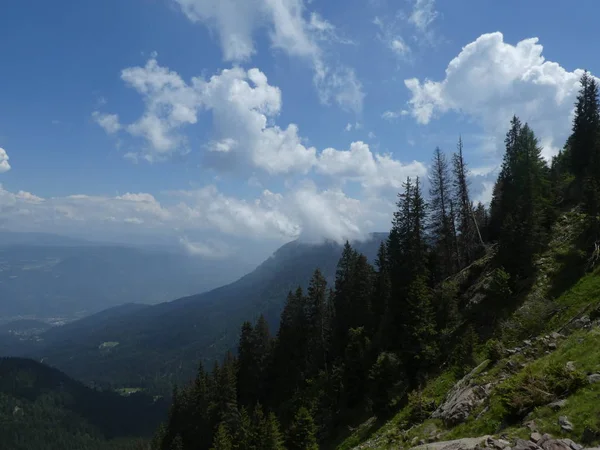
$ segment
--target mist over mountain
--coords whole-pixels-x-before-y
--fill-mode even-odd
[[[192,254],[176,247],[146,247],[85,241],[79,239],[40,233],[16,233],[2,231],[0,235],[0,322],[7,322],[17,318],[32,318],[56,321],[76,319],[123,303],[153,304],[208,290],[236,279],[252,267],[249,263],[232,258],[218,259]]]
[[[306,287],[315,268],[319,267],[328,281],[333,282],[336,268],[343,246],[331,240],[317,245],[293,241],[281,247],[253,271],[234,282],[204,293],[150,306],[138,305],[123,305],[59,327],[55,327],[40,335],[41,341],[25,351],[20,346],[19,353],[34,356],[76,378],[86,382],[109,383],[119,385],[149,387],[156,389],[170,389],[170,383],[177,380],[187,380],[196,371],[197,360],[211,361],[221,358],[225,351],[235,348],[241,323],[263,313],[273,328],[277,325],[287,293],[299,286]],[[388,233],[375,233],[367,240],[355,243],[355,247],[372,261],[382,240],[386,239]]]

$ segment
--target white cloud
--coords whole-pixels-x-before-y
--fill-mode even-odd
[[[279,89],[269,84],[266,76],[257,69],[244,70],[240,68],[225,70],[206,81],[200,78],[193,78],[188,84],[175,72],[158,65],[157,59],[150,59],[145,66],[125,69],[122,74],[123,80],[142,95],[146,106],[142,117],[124,128],[132,135],[144,138],[148,145],[137,153],[129,153],[128,157],[136,160],[141,157],[149,161],[161,161],[177,151],[188,152],[187,139],[181,132],[183,128],[197,123],[199,114],[203,109],[212,112],[216,138],[207,145],[208,150],[223,157],[232,157],[244,159],[270,173],[284,173],[292,171],[308,171],[314,163],[316,149],[306,148],[301,142],[296,125],[290,124],[285,129],[268,125],[281,111],[281,93]],[[106,125],[106,118],[117,115],[103,115],[102,125]]]
[[[423,176],[427,168],[421,163],[416,161],[406,164],[394,159],[389,155],[372,154],[368,144],[360,141],[351,143],[349,151],[342,151],[331,148],[327,148],[320,154],[317,169],[321,173],[344,180],[360,182],[363,187],[368,190],[379,189],[389,187],[399,189],[407,176]]]
[[[377,38],[397,56],[408,61],[411,58],[412,50],[400,33],[398,29],[398,25],[395,20],[387,21],[380,17],[375,17],[373,24],[377,26],[379,30]]]
[[[218,34],[225,61],[246,62],[257,52],[253,38],[258,29],[267,29],[272,47],[293,56],[307,59],[313,66],[315,71],[314,82],[318,90],[321,101],[328,104],[333,99],[343,108],[358,113],[362,108],[363,93],[361,85],[352,69],[342,66],[333,66],[327,62],[325,52],[320,43],[338,43],[347,44],[352,42],[341,37],[333,25],[314,12],[307,16],[303,0],[174,0],[191,21],[202,23]]]
[[[9,157],[7,153],[4,149],[0,147],[0,173],[3,173],[8,171],[12,168],[11,167],[9,163]]]
[[[111,134],[117,133],[121,128],[118,115],[114,114],[104,114],[97,111],[93,111],[92,116],[93,120],[104,129],[106,133]]]
[[[488,134],[501,137],[508,128],[510,119],[514,113],[532,126],[545,149],[545,156],[549,157],[562,146],[570,131],[573,106],[579,86],[579,79],[583,72],[580,68],[570,73],[557,63],[545,60],[542,54],[543,48],[536,38],[522,40],[514,46],[505,42],[501,33],[497,32],[483,35],[465,47],[448,65],[445,78],[440,81],[409,79],[404,81],[411,94],[409,102],[411,113],[418,123],[426,124],[435,118],[450,111],[466,115],[478,122]]]
[[[179,241],[181,246],[190,254],[196,256],[201,256],[213,259],[221,259],[232,255],[233,249],[228,245],[220,241],[212,239],[204,242],[198,241],[192,241],[185,237],[181,237]]]
[[[391,121],[403,116],[410,114],[409,111],[405,110],[397,111],[392,111],[388,110],[383,113],[381,117],[386,120]]]
[[[416,0],[409,18],[409,22],[415,26],[421,33],[427,33],[431,24],[434,22],[438,15],[438,13],[435,8],[435,0]]]

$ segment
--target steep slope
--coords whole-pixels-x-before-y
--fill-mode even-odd
[[[143,394],[135,394],[125,397],[113,392],[103,392],[91,389],[74,380],[57,370],[31,360],[14,358],[0,358],[0,441],[3,448],[14,450],[85,450],[109,448],[108,440],[119,438],[131,438],[109,446],[114,449],[134,448],[132,438],[148,436],[165,415],[166,403]]]
[[[582,449],[574,441],[590,447],[600,442],[600,278],[600,267],[586,272],[590,267],[586,254],[580,250],[585,216],[574,211],[561,217],[556,224],[548,250],[536,259],[536,275],[524,289],[519,306],[502,321],[492,340],[476,345],[474,357],[475,363],[464,377],[453,367],[446,367],[410,397],[408,402],[393,418],[383,423],[374,416],[355,429],[337,448],[341,450],[408,448],[412,447],[461,450],[485,446],[500,450],[508,447],[533,450]],[[459,282],[471,278],[470,289],[464,290],[463,306],[473,311],[472,321],[489,305],[491,271],[485,267],[488,256],[454,279]],[[557,439],[542,437],[546,433]]]
[[[31,243],[17,243],[25,239],[18,233],[14,243],[6,244],[7,238],[0,239],[0,321],[7,321],[23,317],[39,319],[75,319],[122,303],[131,302],[151,304],[210,289],[231,281],[245,272],[249,267],[229,261],[207,260],[182,253],[103,244],[65,243],[65,239],[52,240],[44,236],[31,238]]]
[[[125,386],[140,386],[155,389],[170,389],[171,381],[187,379],[193,375],[199,360],[207,362],[215,358],[221,358],[226,351],[235,348],[241,323],[264,313],[273,328],[277,323],[287,293],[299,286],[306,286],[315,268],[319,267],[327,278],[333,280],[342,248],[339,244],[329,242],[319,245],[304,244],[296,241],[285,245],[252,272],[235,282],[209,292],[142,309],[102,322],[100,326],[89,326],[76,322],[64,327],[55,328],[42,335],[45,347],[35,352],[36,356],[79,379]],[[356,248],[372,260],[376,255],[380,243],[388,234],[379,233],[373,235],[369,241],[356,243]]]

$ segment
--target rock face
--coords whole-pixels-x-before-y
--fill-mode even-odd
[[[451,390],[442,404],[433,412],[432,417],[443,420],[447,426],[453,426],[464,421],[469,417],[473,410],[482,404],[489,396],[493,386],[491,383],[483,386],[475,384],[473,379],[475,375],[487,365],[486,361],[474,369],[456,384]]]
[[[490,436],[485,436],[474,438],[467,438],[450,441],[437,442],[433,443],[426,444],[414,447],[410,450],[473,450],[477,448],[481,448],[483,443],[485,443]]]

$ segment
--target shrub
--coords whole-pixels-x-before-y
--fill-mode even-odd
[[[500,388],[503,403],[509,415],[515,418],[522,418],[535,407],[545,405],[560,397],[574,392],[587,383],[586,375],[578,370],[572,370],[568,367],[555,364],[548,366],[540,373],[535,373],[529,368]]]

